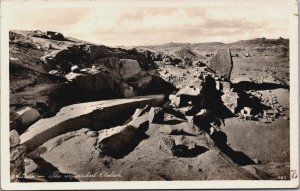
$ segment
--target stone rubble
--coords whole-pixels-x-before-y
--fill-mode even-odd
[[[288,119],[288,118],[285,113],[286,109],[278,103],[276,96],[272,94],[268,96],[266,96],[261,93],[257,91],[250,91],[249,93],[259,99],[261,104],[265,105],[270,108],[262,111],[259,113],[254,113],[256,112],[250,114],[248,111],[252,108],[246,107],[245,106],[244,110],[241,110],[240,115],[243,118],[249,120],[258,120],[264,123],[271,123],[276,120],[276,119],[282,117],[280,118]],[[245,111],[245,107],[247,109],[247,111]]]
[[[21,178],[22,179],[24,171],[25,171],[24,161],[26,152],[26,147],[21,145],[20,144],[20,140],[21,142],[19,135],[16,130],[12,130],[11,132],[10,130],[10,180],[13,182],[19,182]]]

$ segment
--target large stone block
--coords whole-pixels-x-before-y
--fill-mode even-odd
[[[121,78],[125,80],[136,75],[137,74],[141,71],[141,68],[139,64],[136,60],[126,59],[121,59],[119,60],[120,70],[120,74]]]
[[[218,50],[217,54],[213,56],[208,65],[208,66],[218,74],[223,77],[225,77],[228,79],[230,79],[231,72],[232,70],[233,64],[230,51],[229,49],[222,49]]]
[[[238,106],[239,108],[239,97],[237,93],[235,92],[228,92],[221,96],[221,97],[224,104],[232,113],[236,113],[237,111]]]
[[[176,98],[175,98],[170,102],[179,107],[189,106],[190,105],[195,105],[197,101],[199,98],[201,90],[201,87],[196,88],[192,86],[189,87],[187,86],[183,88],[176,93]]]
[[[137,138],[136,136],[137,130],[134,126],[128,125],[124,125],[126,126],[119,126],[103,130],[102,129],[99,133],[97,144],[100,149],[101,149],[101,153],[105,154],[110,156],[117,157],[121,155],[129,149],[137,142]]]
[[[92,102],[70,105],[61,109],[54,117],[42,119],[28,128],[26,132],[25,132],[20,136],[21,140],[21,144],[25,145],[30,152],[47,141],[55,137],[68,132],[78,130],[82,128],[87,127],[97,129],[102,129],[117,125],[119,121],[128,119],[134,112],[136,108],[143,107],[146,105],[157,106],[163,103],[165,96],[163,95],[152,95],[148,96],[143,96],[127,99],[121,99],[107,100]]]

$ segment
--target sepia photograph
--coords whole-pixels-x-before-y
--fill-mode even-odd
[[[1,1],[1,188],[6,189],[77,189],[90,187],[96,189],[130,189],[135,188],[146,189],[155,188],[160,189],[249,188],[295,188],[299,186],[298,99],[298,1],[273,0],[259,0],[249,1],[235,0],[149,1],[145,0],[105,1],[29,1]]]

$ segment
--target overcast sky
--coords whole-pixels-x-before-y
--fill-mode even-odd
[[[49,8],[49,6],[29,7],[22,5],[23,0],[12,6],[4,16],[8,21],[10,29],[35,30],[51,30],[60,32],[67,36],[71,36],[80,39],[111,46],[125,45],[129,46],[138,45],[145,45],[162,44],[172,42],[184,42],[188,43],[211,42],[216,41],[225,43],[260,37],[273,38],[283,37],[288,38],[289,17],[291,13],[289,4],[287,0],[259,1],[249,1],[246,7],[241,0],[233,4],[226,4],[226,6],[217,3],[213,5],[197,4],[197,7],[179,6],[173,4],[156,7],[138,6],[114,6],[94,4],[89,4],[85,7],[59,7]]]

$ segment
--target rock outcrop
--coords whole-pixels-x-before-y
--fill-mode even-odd
[[[149,59],[144,55],[133,49],[129,50],[117,48],[111,48],[101,45],[96,45],[75,39],[69,40],[59,33],[50,31],[46,32],[38,31],[10,31],[10,89],[11,93],[10,100],[11,110],[18,110],[25,106],[29,106],[35,109],[36,101],[47,103],[47,108],[37,108],[42,118],[52,116],[61,108],[68,105],[80,102],[127,97],[165,93],[169,93],[176,89],[173,85],[162,80],[155,71],[157,67],[153,60]]]
[[[10,180],[13,182],[18,182],[23,178],[23,174],[25,169],[24,162],[26,151],[26,147],[20,145],[20,138],[18,133],[14,130],[13,130],[11,131],[10,132]]]

